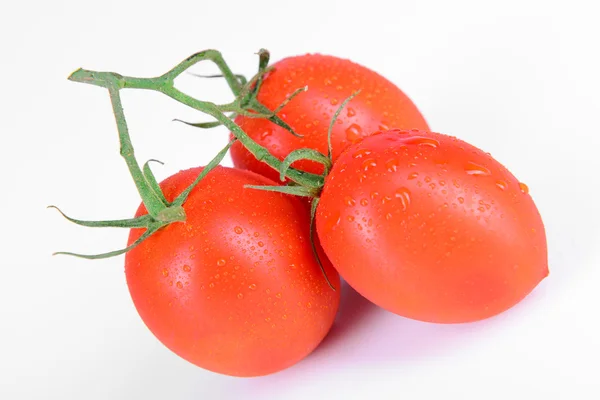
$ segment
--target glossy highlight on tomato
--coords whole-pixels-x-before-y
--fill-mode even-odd
[[[399,315],[418,320],[441,323],[458,323],[476,321],[496,315],[514,306],[530,293],[548,273],[546,236],[542,219],[525,185],[521,183],[503,166],[488,154],[454,137],[417,130],[389,130],[375,134],[350,147],[338,158],[326,180],[316,215],[317,232],[325,252],[342,277],[357,291],[376,304]]]
[[[141,318],[154,335],[167,347],[186,360],[208,370],[234,376],[258,376],[277,372],[296,363],[308,355],[323,339],[332,325],[339,305],[339,291],[331,290],[313,256],[309,242],[309,218],[304,205],[296,198],[278,193],[247,189],[244,185],[271,185],[275,183],[253,172],[216,166],[193,190],[184,205],[186,221],[168,225],[126,254],[125,272],[132,299]],[[159,184],[169,202],[191,184],[202,169],[194,168],[177,173]],[[328,278],[338,287],[340,278],[322,254]],[[133,243],[143,232],[139,229],[132,229],[128,243]],[[146,214],[145,208],[141,205],[136,215]]]
[[[429,130],[427,123],[413,102],[393,83],[370,69],[345,59],[319,54],[307,54],[302,56],[288,57],[272,65],[274,70],[267,75],[258,94],[258,100],[270,109],[275,109],[296,89],[308,86],[308,90],[294,98],[278,115],[303,137],[294,137],[285,129],[265,119],[239,116],[234,120],[247,134],[281,160],[294,150],[301,148],[313,148],[327,155],[327,131],[334,114],[342,102],[356,91],[361,90],[339,116],[332,132],[333,160],[337,158],[343,149],[375,131],[391,128],[400,128]],[[279,182],[279,175],[267,165],[259,161],[238,142],[230,150],[235,167],[251,170]],[[311,173],[322,173],[322,165],[308,160],[294,162],[294,167]]]

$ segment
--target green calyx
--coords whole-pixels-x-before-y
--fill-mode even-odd
[[[74,223],[83,226],[90,227],[135,228],[146,228],[145,232],[141,235],[139,239],[126,248],[114,251],[103,253],[90,255],[68,252],[57,252],[53,254],[69,255],[89,259],[99,259],[111,257],[126,253],[136,247],[149,237],[163,227],[175,222],[185,221],[186,215],[182,206],[193,189],[205,176],[221,162],[234,141],[230,141],[225,148],[220,151],[217,155],[202,171],[193,183],[189,186],[170,204],[165,198],[148,166],[148,161],[144,166],[144,178],[150,189],[153,193],[151,201],[156,197],[160,199],[162,206],[157,206],[158,210],[157,215],[146,214],[139,217],[130,219],[114,220],[92,221],[76,219],[68,216],[55,206],[48,206],[59,211],[62,216]],[[138,181],[133,179],[141,194],[144,205],[148,208],[145,189],[140,189]],[[130,165],[130,161],[126,164]]]

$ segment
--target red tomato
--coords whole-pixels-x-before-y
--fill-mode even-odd
[[[332,133],[333,159],[337,158],[344,148],[372,132],[390,127],[429,130],[425,120],[411,100],[395,85],[377,73],[348,60],[316,54],[309,54],[284,59],[274,64],[274,70],[266,77],[258,95],[258,100],[271,109],[275,109],[293,91],[307,85],[309,89],[292,100],[278,115],[304,138],[294,137],[286,130],[264,119],[255,119],[239,116],[235,121],[247,134],[281,160],[296,148],[313,148],[327,155],[327,131],[334,113],[343,101],[359,88],[362,92],[350,102],[341,113]],[[256,172],[279,182],[279,175],[264,163],[258,161],[238,142],[231,147],[231,154],[235,166]],[[309,161],[294,162],[294,167],[313,173],[322,173],[322,165]]]
[[[274,185],[272,181],[249,171],[218,167],[204,178],[191,193],[184,205],[187,216],[186,222],[172,224],[162,229],[126,255],[125,273],[131,296],[139,314],[152,333],[167,347],[188,361],[208,370],[235,376],[255,376],[269,374],[291,366],[305,357],[319,344],[331,327],[339,304],[339,292],[329,288],[313,256],[309,242],[309,217],[303,204],[296,198],[277,193],[245,189],[243,185]],[[170,202],[197,178],[201,167],[177,173],[160,184],[166,197]],[[339,287],[339,276],[323,256],[328,278]],[[135,228],[130,234],[129,244],[137,239],[143,231]],[[136,216],[146,214],[145,208],[141,205]]]
[[[457,323],[481,320],[509,309],[531,292],[548,273],[545,231],[540,215],[526,188],[505,168],[488,154],[458,139],[440,134],[414,131],[391,130],[371,136],[348,148],[338,159],[326,180],[316,215],[317,232],[325,252],[342,277],[357,291],[376,304],[399,315],[419,320],[442,323]]]

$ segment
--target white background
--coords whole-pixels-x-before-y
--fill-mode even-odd
[[[552,398],[600,399],[599,361],[600,355],[600,253],[599,202],[600,70],[597,1],[323,1],[117,1],[5,1],[0,12],[0,135],[0,194],[0,399],[418,399],[455,398],[467,399]],[[129,217],[140,201],[118,152],[118,141],[107,93],[102,89],[66,81],[67,74],[80,67],[148,77],[162,73],[193,52],[209,48],[221,49],[235,71],[250,75],[255,71],[257,49],[268,48],[275,59],[308,52],[321,52],[349,58],[379,72],[400,86],[417,104],[435,131],[455,135],[491,153],[529,186],[546,224],[549,248],[550,275],[523,303],[498,317],[475,324],[443,326],[410,321],[378,310],[349,290],[345,292],[339,318],[330,335],[315,353],[287,371],[263,378],[241,379],[217,375],[188,364],[163,347],[145,328],[131,303],[125,282],[122,257],[97,262],[50,255],[55,250],[99,252],[123,247],[126,231],[87,229],[70,224],[44,206],[55,203],[72,215],[87,219]],[[199,114],[155,93],[124,92],[124,104],[139,159],[158,158],[168,164],[156,169],[159,180],[183,168],[205,163],[226,141],[226,131],[203,132],[171,122],[172,117],[200,120]],[[182,82],[189,91],[209,99],[226,100],[224,83],[187,78]]]

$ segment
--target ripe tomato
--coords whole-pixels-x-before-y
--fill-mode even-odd
[[[515,305],[534,289],[548,273],[545,231],[540,215],[526,188],[505,168],[488,154],[458,139],[439,134],[415,131],[391,130],[368,137],[350,147],[338,158],[326,180],[316,215],[317,232],[324,250],[338,272],[350,285],[369,300],[394,313],[414,319],[442,323],[456,323],[480,320],[497,314]]]
[[[329,288],[313,256],[309,242],[309,217],[303,204],[296,198],[277,193],[246,189],[244,185],[273,185],[272,181],[249,171],[217,167],[206,176],[191,193],[184,205],[187,217],[185,222],[169,224],[127,254],[125,269],[128,286],[137,311],[149,329],[167,347],[188,361],[208,370],[235,376],[255,376],[269,374],[286,368],[306,357],[320,342],[331,328],[339,303],[339,292]],[[167,199],[171,201],[194,181],[202,168],[196,168],[177,173],[160,184]],[[327,275],[334,285],[339,285],[339,276],[323,256]],[[141,229],[133,229],[129,238],[130,244],[141,235]],[[141,205],[136,215],[146,214],[145,208]]]
[[[289,132],[265,119],[255,119],[239,116],[234,120],[247,134],[281,160],[294,150],[301,148],[313,148],[327,155],[327,131],[334,113],[343,101],[359,88],[362,92],[350,102],[340,115],[332,133],[333,160],[337,158],[344,148],[371,133],[388,127],[429,130],[425,120],[411,100],[395,85],[377,73],[345,59],[316,54],[309,54],[284,59],[274,64],[274,70],[267,75],[258,95],[258,100],[271,109],[275,109],[293,91],[307,85],[309,89],[292,100],[278,115],[304,138],[293,137]],[[256,172],[279,182],[279,175],[266,165],[260,162],[239,143],[235,143],[231,149],[232,158],[235,166]],[[321,164],[303,160],[295,163],[293,167],[313,173],[321,173],[323,169]]]

